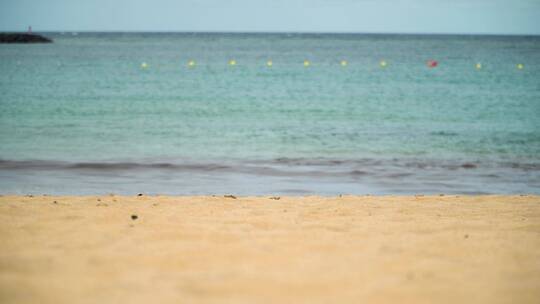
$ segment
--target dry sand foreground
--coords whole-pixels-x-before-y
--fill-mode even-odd
[[[0,202],[0,303],[461,303],[540,303],[540,196],[503,196],[357,197],[325,198],[315,197],[271,199],[267,197],[228,198],[220,197],[171,197],[153,196],[131,197],[109,196],[98,197],[2,196]]]

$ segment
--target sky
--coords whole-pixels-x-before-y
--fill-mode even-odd
[[[70,0],[0,0],[0,31],[25,31],[30,24],[35,31],[189,31],[276,32],[348,32],[371,33],[464,33],[495,34],[531,34],[540,35],[540,0],[266,0]]]

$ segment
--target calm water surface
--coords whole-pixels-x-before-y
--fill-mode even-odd
[[[142,192],[168,194],[334,194],[495,193],[540,193],[540,37],[294,34],[141,34],[53,33],[54,44],[26,45],[0,45],[0,193],[99,194],[111,192],[129,194]],[[439,60],[439,67],[428,69],[424,63],[430,59]],[[384,69],[380,65],[382,59],[388,64]],[[237,65],[227,64],[234,59]]]

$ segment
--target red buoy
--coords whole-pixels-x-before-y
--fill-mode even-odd
[[[431,68],[437,67],[438,63],[436,60],[428,60],[427,62],[427,66]]]

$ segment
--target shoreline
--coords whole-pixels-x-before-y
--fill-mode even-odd
[[[530,160],[484,160],[472,159],[400,157],[394,159],[366,157],[350,158],[345,157],[329,158],[306,157],[302,158],[220,159],[171,159],[96,161],[21,160],[0,159],[0,177],[3,181],[0,187],[0,194],[15,194],[94,195],[113,193],[124,195],[134,195],[138,192],[168,195],[199,195],[232,193],[244,196],[259,195],[319,195],[330,196],[342,194],[361,195],[365,194],[380,195],[413,195],[419,193],[430,195],[442,193],[467,195],[504,194],[508,195],[524,193],[540,194],[540,163]]]
[[[114,302],[205,303],[231,302],[236,303],[356,303],[364,301],[382,303],[510,303],[535,303],[540,296],[540,195],[351,196],[331,197],[308,196],[300,197],[148,196],[48,196],[2,196],[0,200],[0,239],[3,249],[0,253],[0,302],[19,303],[110,303]]]

